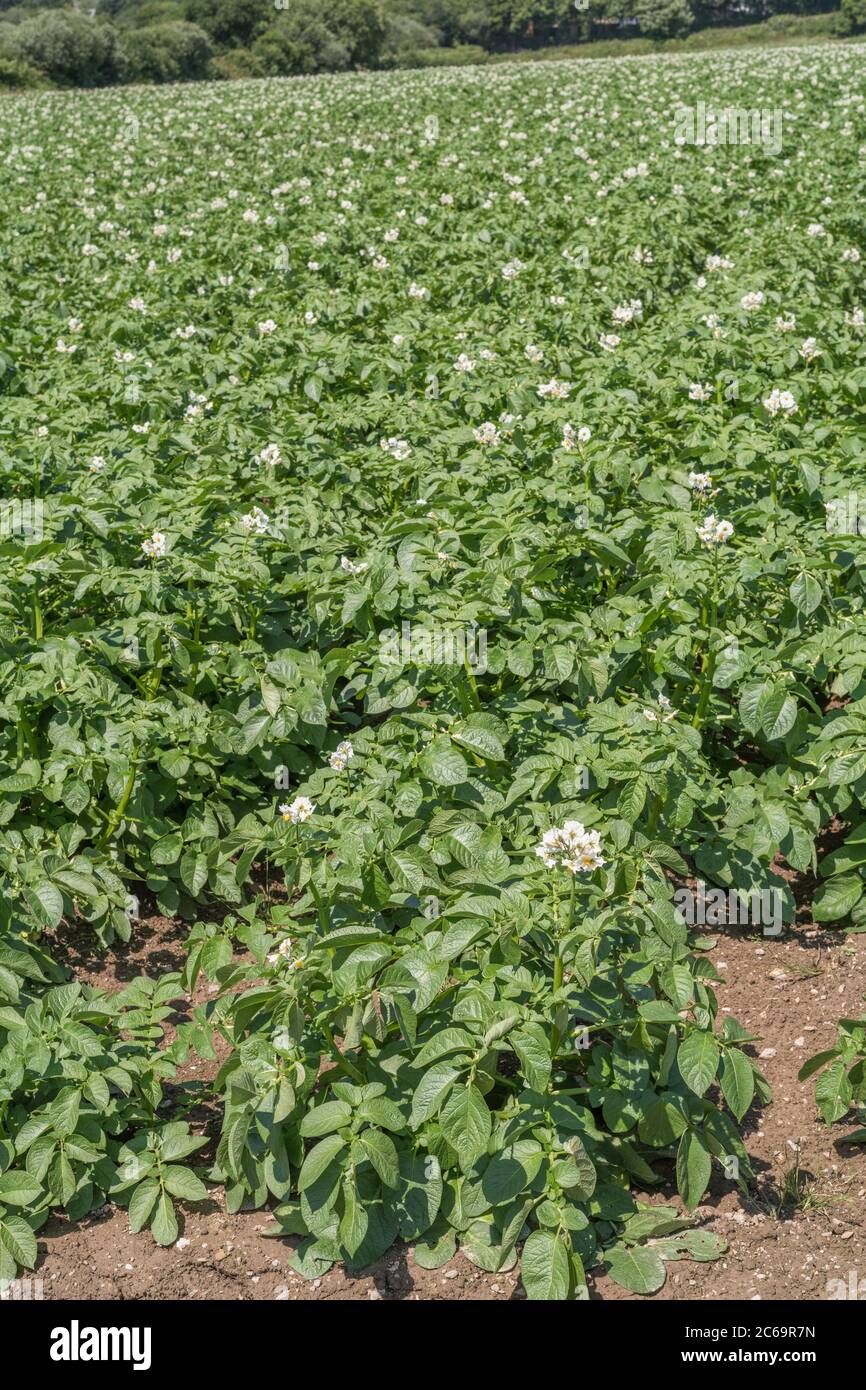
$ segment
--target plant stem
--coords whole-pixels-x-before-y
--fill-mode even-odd
[[[119,801],[109,817],[105,830],[97,843],[99,848],[103,848],[111,838],[117,829],[122,819],[134,788],[138,769],[137,754],[134,750],[127,780],[122,794]]]
[[[707,650],[702,657],[702,669],[699,699],[693,720],[693,727],[700,730],[709,700],[716,663],[716,654]],[[707,636],[708,643],[712,641],[712,636],[717,626],[718,618],[718,545],[713,547],[712,595],[709,626]]]

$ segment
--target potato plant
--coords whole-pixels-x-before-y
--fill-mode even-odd
[[[866,1118],[866,1016],[859,1019],[839,1019],[836,1040],[833,1047],[813,1055],[800,1070],[799,1076],[803,1081],[816,1074],[815,1097],[821,1115],[828,1125],[843,1119],[853,1110],[860,1119]],[[866,1127],[846,1135],[845,1143],[866,1143]]]
[[[817,874],[814,918],[840,930],[866,928],[866,644],[862,521],[866,467],[862,201],[866,131],[858,50],[828,48],[115,91],[4,97],[0,157],[7,194],[0,209],[0,555],[0,1282],[35,1259],[34,1230],[52,1208],[80,1217],[106,1200],[127,1203],[132,1226],[173,1242],[180,1204],[223,1192],[229,1209],[270,1206],[303,1274],[368,1264],[400,1237],[431,1267],[460,1251],[486,1271],[520,1265],[530,1298],[585,1298],[592,1270],[643,1294],[659,1289],[669,1260],[715,1258],[722,1244],[692,1224],[711,1178],[751,1180],[740,1124],[769,1095],[748,1032],[718,1006],[708,942],[674,900],[696,877],[727,893],[777,895],[782,924],[794,921],[791,876]],[[109,951],[134,936],[146,906],[189,925],[184,970],[106,995],[69,982],[53,960],[71,924]],[[191,1088],[164,1085],[193,1049],[210,1061],[230,1045],[213,1084],[224,1118],[212,1152],[186,1128]],[[678,115],[714,104],[764,111],[775,138],[695,143]],[[170,1006],[206,978],[217,988],[183,1020]]]

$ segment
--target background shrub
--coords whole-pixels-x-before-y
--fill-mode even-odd
[[[641,33],[649,37],[656,38],[680,37],[686,34],[694,23],[694,14],[687,0],[637,0],[635,7],[635,14],[639,22]]]
[[[69,11],[50,10],[39,13],[23,21],[12,30],[11,41],[17,56],[61,85],[98,86],[119,80],[124,75],[125,65],[116,30],[112,26]]]
[[[842,0],[841,10],[838,21],[839,32],[845,34],[866,31],[866,0]]]
[[[253,43],[252,54],[266,72],[281,76],[314,73],[323,69],[334,71],[345,69],[350,65],[350,50],[317,14],[313,4],[306,4],[279,15],[275,22]]]
[[[210,61],[213,55],[213,46],[207,34],[197,26],[183,21],[174,21],[131,31],[123,40],[123,47],[127,62],[129,79],[135,81],[167,82],[199,79],[208,75]]]

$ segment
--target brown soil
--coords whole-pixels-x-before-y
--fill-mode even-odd
[[[795,926],[779,938],[765,938],[746,928],[721,928],[710,956],[725,981],[718,988],[720,1007],[763,1039],[754,1046],[775,1095],[772,1104],[745,1117],[745,1140],[758,1180],[747,1198],[715,1166],[712,1186],[697,1214],[698,1224],[725,1237],[729,1252],[717,1263],[672,1263],[660,1299],[745,1300],[826,1300],[829,1280],[866,1279],[866,1148],[844,1143],[854,1125],[823,1126],[816,1115],[812,1084],[797,1082],[798,1069],[809,1055],[832,1044],[838,1017],[861,1014],[866,987],[866,936],[825,932],[814,926],[801,906]],[[411,1248],[397,1246],[360,1277],[336,1268],[310,1284],[286,1265],[295,1240],[274,1240],[261,1234],[270,1223],[267,1212],[226,1214],[219,1189],[211,1201],[183,1214],[179,1243],[164,1250],[145,1235],[131,1235],[126,1212],[108,1207],[77,1223],[53,1218],[40,1233],[40,1266],[45,1298],[336,1300],[354,1299],[493,1300],[523,1298],[517,1271],[485,1275],[459,1254],[443,1269],[428,1272],[415,1265]],[[131,943],[100,956],[86,932],[63,933],[63,955],[78,979],[113,990],[139,974],[155,974],[182,966],[185,927],[156,916],[137,923]],[[618,1301],[635,1298],[598,1270],[590,1276],[591,1297]],[[799,1146],[799,1200],[781,1206],[780,1186],[798,1158],[793,1145]],[[219,1064],[191,1060],[178,1079],[205,1082]],[[194,1129],[213,1133],[215,1108],[204,1104],[191,1118]],[[200,981],[193,1002],[207,998],[210,985]],[[665,1185],[657,1200],[676,1200],[674,1189]]]

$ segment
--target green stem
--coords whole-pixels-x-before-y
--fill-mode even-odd
[[[103,833],[97,842],[97,847],[102,848],[106,845],[116,831],[124,815],[135,785],[138,767],[137,760],[137,752],[133,752],[129,773],[120,799],[110,816]]]
[[[481,707],[477,684],[470,663],[468,653],[464,649],[464,665],[470,696],[473,711],[477,712]]]
[[[198,661],[194,656],[191,666],[190,673],[187,680],[185,691],[186,695],[193,695],[197,681]],[[203,612],[197,610],[194,620],[192,634],[193,645],[198,646],[200,638],[200,630]]]
[[[331,1028],[322,1021],[319,1026],[333,1053],[337,1067],[341,1068],[357,1082],[362,1085],[365,1083],[365,1077],[346,1056],[339,1048]]]
[[[39,756],[38,742],[22,705],[18,711],[17,732],[17,747],[19,764],[23,759],[25,742],[32,756],[38,760]]]
[[[693,727],[700,729],[705,715],[712,687],[712,681],[716,665],[716,653],[705,650],[702,659],[702,670],[700,692],[698,704],[693,720]],[[707,634],[707,643],[711,642],[718,623],[718,544],[713,548],[713,570],[712,595],[709,628]]]

